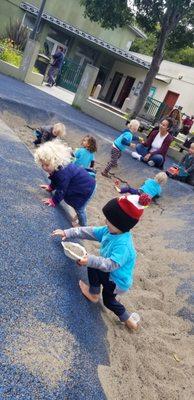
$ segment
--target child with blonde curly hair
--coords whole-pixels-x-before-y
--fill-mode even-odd
[[[164,172],[158,172],[153,179],[146,179],[142,185],[137,189],[134,188],[129,185],[124,187],[120,188],[118,182],[115,184],[115,188],[119,193],[124,194],[124,193],[139,194],[143,193],[147,194],[152,198],[158,197],[160,196],[162,192],[162,188],[161,186],[166,184],[168,179],[167,174]]]
[[[49,178],[51,181],[50,185],[44,184],[40,187],[48,192],[55,192],[52,198],[47,198],[42,200],[45,205],[54,207],[63,200],[70,206],[73,207],[77,215],[80,226],[84,226],[87,224],[86,207],[95,192],[95,185],[96,187],[95,179],[89,175],[87,171],[71,162],[71,149],[66,145],[57,139],[39,146],[35,153],[35,162],[39,165],[49,174]]]
[[[54,139],[59,138],[61,139],[65,137],[66,133],[65,127],[64,124],[60,123],[56,123],[53,125],[43,126],[37,129],[35,132],[37,138],[33,143],[36,145],[49,141]]]

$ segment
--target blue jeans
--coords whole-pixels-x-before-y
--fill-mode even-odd
[[[87,226],[87,218],[86,207],[91,199],[92,199],[94,195],[96,190],[96,185],[91,195],[88,200],[84,203],[84,205],[79,208],[75,209],[75,210],[77,214],[80,226]]]
[[[161,167],[163,165],[164,161],[164,157],[160,154],[156,154],[152,156],[149,158],[149,162],[151,159],[154,163],[156,167]],[[148,152],[149,154],[149,149],[143,145],[141,144],[137,144],[136,148],[136,152],[144,157]],[[145,162],[147,161],[141,160]]]

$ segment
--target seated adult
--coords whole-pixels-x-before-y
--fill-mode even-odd
[[[136,151],[132,152],[132,157],[138,160],[146,163],[150,166],[154,166],[158,168],[162,168],[165,161],[165,157],[167,152],[170,145],[173,140],[173,136],[169,132],[172,126],[172,120],[169,118],[167,118],[162,121],[158,127],[152,130],[145,142],[136,145]]]

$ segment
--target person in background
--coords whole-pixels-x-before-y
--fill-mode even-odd
[[[115,139],[112,145],[111,152],[111,158],[104,170],[100,173],[105,177],[110,177],[109,173],[112,167],[117,167],[117,163],[122,154],[122,152],[126,150],[126,148],[130,146],[133,139],[133,134],[137,133],[138,129],[140,125],[139,121],[135,119],[131,120],[126,123],[127,128],[122,132],[120,136]],[[136,140],[137,136],[135,136]]]
[[[120,188],[118,184],[115,185],[115,188],[119,193],[124,194],[126,193],[137,194],[145,193],[149,195],[152,199],[160,196],[162,192],[162,188],[161,186],[166,184],[168,178],[165,172],[160,172],[155,175],[153,179],[151,178],[145,180],[141,186],[137,189],[134,188],[129,185],[124,187]]]
[[[170,134],[174,137],[176,137],[178,134],[180,130],[181,124],[181,114],[179,110],[177,109],[173,109],[175,110],[172,110],[168,116],[168,118],[171,118],[172,120],[173,125],[172,126],[170,130],[169,131]]]
[[[165,157],[167,152],[170,145],[173,140],[173,136],[169,132],[173,124],[171,118],[166,118],[160,123],[159,128],[154,128],[150,134],[145,142],[136,145],[136,151],[131,152],[132,157],[138,160],[146,163],[152,167],[154,166],[158,168],[162,168],[165,161]]]
[[[183,118],[182,121],[182,127],[180,131],[182,134],[187,135],[188,135],[191,128],[193,124],[194,120],[194,116],[192,115],[191,117],[187,116],[185,117],[187,118]]]
[[[147,194],[141,194],[140,196],[136,195],[124,196],[110,200],[103,208],[102,211],[106,219],[105,226],[95,227],[73,228],[65,230],[57,229],[52,232],[52,237],[59,236],[62,240],[71,239],[86,239],[100,242],[100,256],[96,256],[92,254],[87,254],[78,261],[78,265],[87,267],[88,274],[89,286],[80,279],[79,286],[82,293],[90,302],[97,303],[100,299],[100,293],[102,285],[102,294],[104,305],[116,315],[125,324],[127,328],[134,330],[138,329],[140,318],[138,314],[129,312],[121,302],[117,299],[117,295],[125,294],[132,286],[136,259],[136,254],[131,231],[138,222],[143,213],[145,207],[149,205],[151,200]]]
[[[65,137],[66,133],[65,127],[64,124],[60,123],[57,123],[53,125],[43,126],[37,129],[35,132],[36,137],[37,137],[35,141],[33,142],[35,145],[36,146],[40,144],[57,138],[63,139]]]
[[[48,74],[47,86],[48,86],[52,87],[55,83],[57,77],[61,72],[62,67],[64,60],[64,49],[62,46],[58,46],[57,51],[52,56],[53,60],[49,69]]]
[[[36,150],[34,157],[37,164],[41,166],[43,170],[49,174],[49,178],[51,182],[50,185],[46,184],[40,185],[40,187],[48,192],[55,192],[51,198],[47,198],[42,200],[44,204],[53,207],[55,207],[63,200],[75,210],[80,226],[85,226],[87,223],[86,207],[93,196],[95,192],[96,184],[95,179],[88,174],[89,173],[82,168],[77,166],[71,162],[71,149],[57,139],[43,144]],[[76,220],[74,217],[72,221]]]
[[[190,147],[187,154],[183,157],[181,161],[178,165],[174,164],[173,165],[177,170],[178,173],[177,174],[172,176],[171,173],[170,174],[167,170],[167,175],[172,178],[180,181],[185,182],[193,186],[194,186],[194,144],[193,142],[190,146]]]

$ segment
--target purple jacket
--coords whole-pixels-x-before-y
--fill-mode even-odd
[[[56,191],[52,198],[55,204],[59,203],[63,200],[69,205],[76,209],[80,208],[85,204],[92,194],[95,188],[96,183],[94,178],[90,176],[88,172],[83,168],[79,167],[72,163],[71,163],[66,166],[59,169],[49,176],[49,178],[51,181],[51,188]]]
[[[164,140],[161,147],[157,150],[151,153],[152,155],[156,154],[160,154],[164,157],[164,161],[165,161],[165,157],[167,152],[170,145],[173,140],[173,136],[169,133]],[[155,138],[159,132],[159,130],[157,129],[153,129],[153,130],[148,137],[145,143],[142,144],[149,149],[149,151]]]

